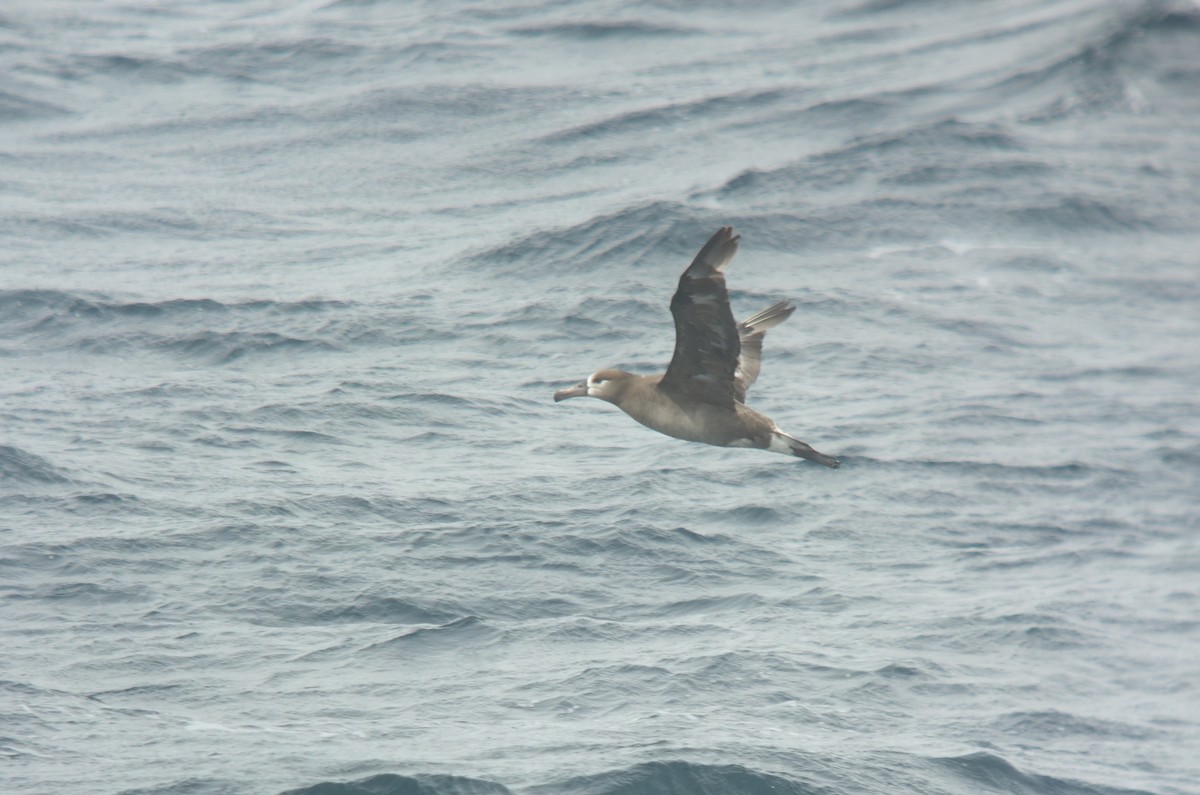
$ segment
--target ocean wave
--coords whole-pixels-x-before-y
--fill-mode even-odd
[[[784,509],[767,505],[749,504],[744,504],[721,510],[708,512],[707,517],[727,522],[732,526],[743,526],[770,525],[793,519],[792,515]]]
[[[68,115],[70,111],[66,108],[43,100],[34,99],[5,91],[0,91],[0,122],[22,121]]]
[[[860,136],[839,147],[770,169],[746,169],[716,188],[696,194],[695,198],[739,205],[766,203],[784,196],[799,196],[793,217],[782,217],[768,230],[774,246],[863,247],[884,239],[889,243],[940,240],[958,229],[992,230],[1009,218],[1008,228],[1024,227],[1054,233],[1102,228],[1114,231],[1153,227],[1151,221],[1125,205],[1107,204],[1105,199],[1063,191],[1061,201],[1050,206],[1013,205],[1013,197],[1022,194],[998,192],[995,185],[1022,185],[1036,179],[1050,187],[1067,178],[1058,166],[1029,153],[1029,147],[1015,128],[998,122],[976,123],[949,117],[883,133]],[[759,213],[746,227],[763,226],[766,219]]]
[[[950,773],[956,778],[969,782],[972,786],[985,787],[988,791],[1034,795],[1152,795],[1144,791],[1094,784],[1051,776],[1027,773],[1020,770],[1004,758],[985,752],[979,752],[955,757],[937,758],[930,760],[934,766]]]
[[[1163,463],[1171,467],[1200,471],[1200,443],[1191,446],[1179,447],[1162,447],[1156,448],[1155,453]]]
[[[1169,0],[1149,0],[1132,6],[1113,6],[1122,12],[1093,27],[1088,35],[1070,37],[1060,51],[1050,52],[1038,65],[1026,66],[995,81],[988,90],[998,103],[1032,105],[1022,116],[1023,121],[1041,123],[1059,120],[1072,115],[1101,113],[1112,110],[1139,111],[1145,103],[1133,82],[1147,70],[1154,71],[1153,61],[1140,57],[1139,52],[1154,48],[1161,38],[1180,35],[1194,36],[1200,26],[1194,19],[1195,13]]]
[[[677,276],[696,253],[697,244],[721,226],[730,225],[765,249],[801,250],[826,241],[848,241],[851,228],[829,228],[826,218],[809,218],[797,212],[755,212],[751,214],[682,202],[655,201],[635,204],[607,213],[594,216],[569,227],[523,235],[508,243],[464,257],[462,266],[473,271],[485,271],[489,277],[539,278],[551,293],[571,289],[566,295],[573,302],[584,301],[577,294],[581,273],[602,273],[605,280],[631,285],[638,296],[646,295],[639,286],[654,285],[656,299],[640,298],[646,308],[665,307]],[[771,294],[758,295],[738,290],[736,283],[731,288],[731,297],[736,301],[749,297],[766,301],[778,300]],[[654,270],[648,271],[646,263],[654,263]]]
[[[393,774],[381,774],[350,782],[328,781],[296,789],[287,790],[279,795],[513,795],[509,789],[499,784],[485,780],[456,776],[435,774],[406,776]]]
[[[689,616],[699,616],[726,613],[750,614],[772,603],[756,593],[736,593],[731,595],[703,597],[665,603],[655,603],[647,605],[631,605],[620,613],[622,619],[636,618],[661,620]]]
[[[0,332],[11,339],[20,340],[28,349],[73,350],[94,354],[123,354],[139,350],[215,365],[226,365],[251,356],[286,356],[343,350],[346,345],[383,344],[393,341],[371,320],[353,312],[355,306],[336,300],[308,300],[290,301],[254,300],[222,302],[211,299],[173,299],[155,302],[123,301],[107,294],[38,290],[0,290]],[[399,329],[397,333],[411,336],[415,331],[411,325]],[[342,319],[354,314],[355,320]]]
[[[633,39],[675,37],[695,35],[701,31],[690,27],[629,19],[627,20],[607,20],[536,23],[521,25],[509,28],[510,32],[523,36],[536,37],[552,37],[589,42],[617,39],[623,43]]]
[[[892,467],[947,468],[963,474],[984,476],[993,480],[1008,482],[1020,477],[1041,481],[1080,481],[1099,473],[1106,473],[1114,471],[1107,467],[1076,462],[1044,465],[962,460],[930,459],[919,459],[886,461],[863,457],[863,461],[869,461],[876,466]]]
[[[1072,735],[1079,735],[1091,737],[1132,738],[1146,739],[1162,733],[1157,729],[1133,723],[1099,719],[1051,709],[1036,711],[1021,711],[1009,713],[996,719],[995,724],[999,730],[1028,742],[1036,738],[1053,741]]]
[[[726,200],[752,197],[784,188],[802,187],[807,191],[834,192],[874,172],[882,183],[905,184],[916,181],[912,174],[923,173],[933,167],[945,168],[947,177],[961,179],[977,167],[983,176],[1026,176],[1031,168],[1039,173],[1049,167],[1030,158],[1025,145],[1015,130],[999,122],[974,123],[948,117],[902,129],[856,137],[839,147],[810,156],[801,161],[767,170],[747,170],[733,177],[707,195]]]
[[[671,759],[644,762],[599,773],[576,776],[533,786],[528,791],[534,795],[748,795],[822,795],[863,789],[864,781],[855,776],[857,783],[831,784],[831,780],[843,779],[851,775],[845,764],[806,760],[812,771],[806,774],[756,769],[738,764],[708,763]],[[914,791],[961,792],[964,785],[973,788],[965,791],[1030,795],[1150,795],[1143,791],[1091,783],[1047,775],[1025,773],[1001,757],[985,752],[955,757],[878,760],[859,772],[884,787],[878,791],[892,791],[897,788]],[[280,795],[505,795],[511,791],[495,781],[444,775],[410,775],[382,774],[351,782],[327,781],[300,789],[288,790]]]
[[[778,774],[759,771],[739,765],[717,765],[678,761],[656,761],[598,774],[573,778],[551,785],[535,788],[536,795],[670,795],[678,792],[693,795],[828,795],[828,788]]]
[[[17,447],[0,444],[0,482],[22,484],[68,484],[73,482],[71,478],[45,458]]]
[[[475,616],[465,616],[444,624],[420,627],[372,644],[360,649],[358,653],[407,653],[411,652],[428,653],[439,651],[461,655],[477,645],[495,642],[504,634]]]
[[[305,35],[291,39],[270,38],[198,48],[179,50],[177,58],[194,74],[212,75],[235,81],[266,82],[276,78],[291,76],[297,79],[323,73],[331,77],[339,73],[335,66],[344,61],[362,58],[373,50],[362,45],[321,35]]]
[[[158,56],[123,54],[81,54],[73,57],[70,61],[57,65],[55,70],[60,77],[77,80],[90,80],[100,77],[105,77],[136,82],[141,81],[164,84],[177,84],[197,74],[178,59]]]
[[[421,624],[442,625],[454,618],[450,612],[442,609],[424,607],[407,600],[388,595],[380,595],[368,596],[364,595],[355,600],[353,604],[323,611],[300,623],[352,624],[357,623],[394,624],[408,625]]]
[[[337,350],[336,346],[320,340],[298,338],[274,332],[219,332],[208,331],[172,339],[159,339],[150,346],[170,353],[180,358],[201,360],[214,364],[228,364],[251,355],[271,354],[275,355]],[[105,345],[99,350],[107,350]]]
[[[469,261],[488,264],[488,273],[495,274],[498,265],[503,273],[518,275],[560,276],[565,281],[576,283],[576,271],[590,263],[605,262],[619,269],[613,275],[624,275],[632,263],[641,260],[667,240],[677,245],[680,252],[695,248],[695,235],[686,235],[685,229],[697,223],[695,217],[684,205],[674,202],[649,202],[590,219],[570,227],[554,231],[540,231],[520,236],[512,242],[473,255]]]
[[[416,597],[402,598],[368,584],[367,590],[351,598],[347,598],[344,592],[334,590],[330,596],[319,596],[305,603],[279,602],[271,598],[269,589],[261,594],[263,598],[254,600],[253,606],[243,607],[240,603],[244,597],[238,597],[239,604],[230,604],[229,611],[244,615],[245,619],[255,625],[273,627],[313,627],[366,625],[376,627],[405,627],[412,631],[452,625],[464,614],[464,607],[441,600],[429,602]]]
[[[41,69],[60,79],[82,81],[112,80],[125,84],[175,85],[190,81],[207,79],[240,84],[266,84],[289,85],[302,82],[312,86],[315,74],[333,84],[377,67],[380,62],[400,63],[432,58],[448,61],[463,60],[479,49],[479,43],[434,40],[401,42],[387,47],[371,46],[316,32],[302,31],[289,37],[286,33],[206,46],[180,46],[164,51],[78,53],[41,63]]]
[[[739,111],[759,112],[789,95],[780,89],[746,91],[705,97],[699,99],[624,112],[617,115],[549,134],[540,140],[546,144],[577,144],[582,140],[609,138],[627,134],[636,134],[645,130],[692,124],[700,118],[708,125],[724,116]]]
[[[89,320],[105,321],[120,318],[146,318],[165,319],[177,323],[198,315],[229,314],[240,312],[290,315],[350,308],[353,304],[337,300],[317,299],[294,301],[250,300],[228,303],[206,298],[179,298],[154,302],[122,301],[108,294],[89,292],[83,293],[38,289],[0,290],[0,312],[10,326],[3,327],[8,334],[20,331],[20,323],[32,323],[34,328],[42,328],[44,324],[56,321]]]
[[[62,607],[63,603],[76,603],[86,608],[98,607],[108,605],[151,602],[154,598],[153,592],[143,586],[112,583],[86,582],[67,582],[12,588],[7,598],[15,602],[24,600]],[[77,577],[88,572],[88,567],[71,567],[65,572]]]
[[[1051,234],[1094,231],[1116,232],[1139,231],[1153,231],[1161,227],[1160,221],[1154,216],[1143,213],[1130,204],[1120,204],[1093,196],[1078,194],[1055,195],[1051,193],[1035,205],[1009,210],[1010,217],[1025,227],[1035,228]]]

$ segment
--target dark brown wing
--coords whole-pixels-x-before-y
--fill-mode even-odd
[[[738,329],[730,310],[723,270],[737,251],[738,236],[732,234],[732,227],[724,227],[711,237],[682,275],[670,305],[676,328],[676,342],[671,362],[659,385],[664,391],[719,406],[733,408],[736,398],[735,375],[741,348]]]
[[[764,336],[767,330],[783,322],[794,312],[795,307],[786,300],[761,311],[737,324],[740,340],[740,352],[734,378],[734,398],[744,403],[747,390],[756,380],[761,368],[761,354]]]

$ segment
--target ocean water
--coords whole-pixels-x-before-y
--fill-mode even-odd
[[[876,0],[722,3],[667,0],[390,2],[383,0],[10,0],[0,7],[0,581],[0,789],[9,792],[517,795],[983,793],[1103,795],[1200,793],[1200,4],[1101,0]],[[654,434],[600,401],[551,402],[551,393],[606,365],[657,373],[674,345],[668,302],[679,274],[713,230],[729,223],[744,236],[728,278],[737,317],[788,297],[798,311],[770,334],[750,404],[844,465],[837,471],[766,452],[697,446]]]

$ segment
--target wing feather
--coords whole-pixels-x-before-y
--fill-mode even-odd
[[[734,235],[731,227],[723,227],[712,236],[682,275],[670,305],[676,328],[676,342],[671,362],[659,385],[662,389],[715,405],[732,408],[738,399],[735,381],[741,347],[741,336],[730,309],[723,271],[736,252],[739,236]]]
[[[755,314],[737,325],[740,341],[740,351],[734,378],[734,388],[735,398],[740,402],[744,402],[749,388],[756,380],[760,371],[762,346],[766,331],[785,321],[796,309],[789,301],[782,301]]]

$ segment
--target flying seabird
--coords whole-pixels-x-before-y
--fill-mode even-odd
[[[739,238],[730,227],[723,227],[712,236],[682,275],[670,305],[676,329],[675,350],[665,374],[645,376],[614,369],[600,369],[575,386],[554,393],[555,402],[574,397],[594,397],[614,404],[642,425],[676,438],[718,446],[755,448],[792,455],[835,468],[841,462],[782,431],[773,420],[745,405],[746,392],[759,375],[764,332],[786,320],[796,308],[787,300],[776,304],[737,324],[730,309],[723,271],[737,251]]]

